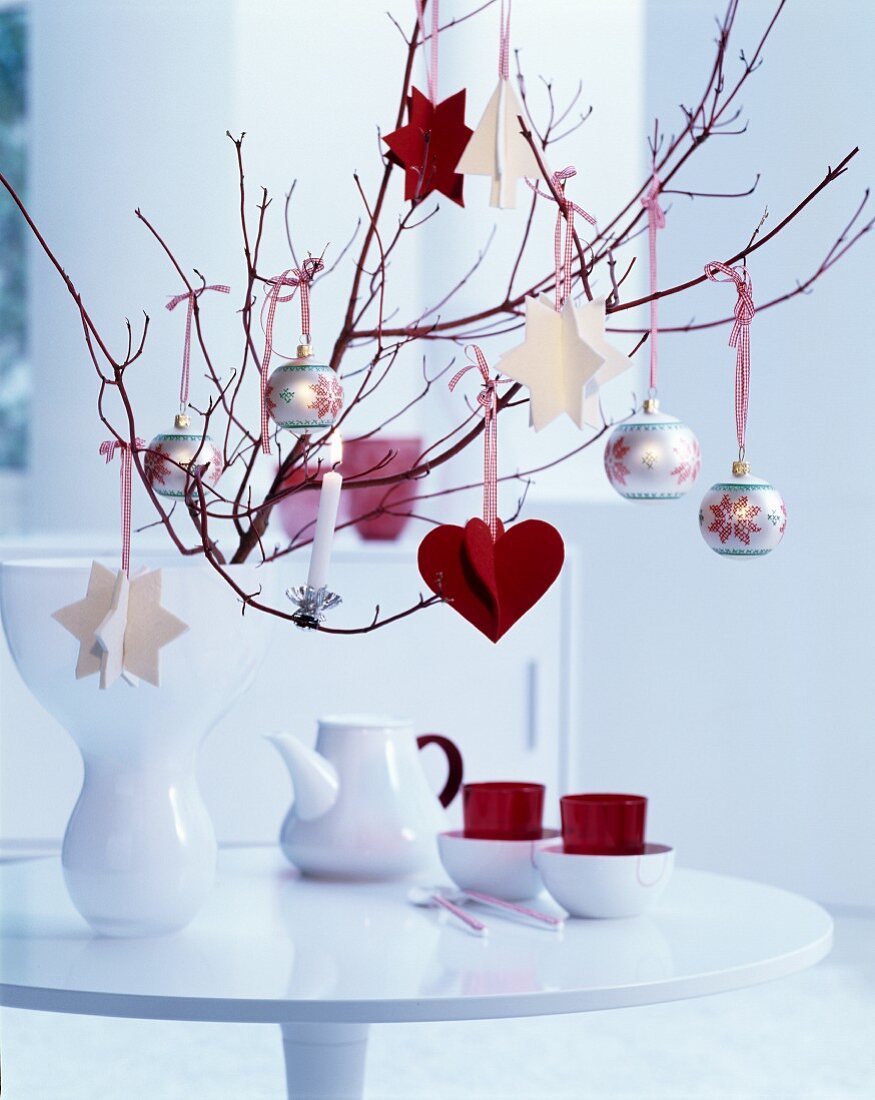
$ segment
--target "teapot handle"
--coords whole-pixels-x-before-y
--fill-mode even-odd
[[[431,733],[422,735],[417,738],[417,744],[420,749],[430,744],[437,744],[444,752],[447,758],[448,768],[448,776],[444,787],[438,797],[443,807],[448,807],[457,794],[462,784],[463,776],[463,762],[461,752],[451,739],[441,734]]]

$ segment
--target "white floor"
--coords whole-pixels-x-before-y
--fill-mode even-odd
[[[753,1100],[875,1098],[875,915],[838,914],[834,954],[817,967],[792,978],[732,994],[654,1007],[543,1019],[373,1027],[368,1069],[368,1100],[587,1100],[681,1100]],[[3,1010],[0,1016],[3,1096],[13,1100],[277,1100],[284,1098],[282,1061],[278,1029],[248,1025],[200,1025],[114,1020]]]

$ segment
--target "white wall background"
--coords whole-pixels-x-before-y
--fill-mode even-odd
[[[240,288],[241,271],[234,154],[223,132],[245,130],[251,206],[263,181],[275,198],[265,249],[265,270],[282,270],[289,262],[281,216],[283,194],[295,176],[300,180],[292,212],[293,233],[301,250],[344,242],[360,210],[350,173],[360,169],[366,186],[377,176],[376,127],[390,125],[396,109],[398,35],[382,11],[348,1],[332,9],[342,17],[328,22],[320,5],[270,2],[156,4],[147,10],[98,0],[77,6],[34,0],[34,149],[31,208],[97,319],[117,341],[123,336],[122,319],[146,308],[154,320],[147,356],[130,373],[144,436],[166,425],[175,410],[184,317],[162,309],[176,279],[132,211],[138,204],[172,244],[181,262]],[[555,787],[567,756],[566,672],[558,655],[563,626],[558,588],[499,651],[446,615],[439,640],[426,619],[339,648],[331,660],[327,638],[318,664],[346,670],[330,677],[330,708],[403,709],[424,729],[441,728],[462,740],[472,775],[539,774]],[[117,540],[117,468],[106,469],[96,453],[103,431],[94,417],[95,383],[74,309],[40,253],[34,250],[34,360],[52,398],[40,404],[30,479],[29,540],[0,545],[0,556],[62,551],[72,542],[81,554],[106,549]],[[222,839],[272,839],[288,803],[288,784],[278,760],[257,734],[278,725],[308,735],[316,700],[276,696],[273,686],[312,656],[315,640],[293,632],[278,642],[255,699],[248,699],[208,742],[200,758],[203,788]],[[0,662],[0,835],[50,837],[60,834],[81,782],[78,755],[66,734],[39,710],[4,654]],[[523,215],[489,210],[486,181],[472,180],[466,211],[443,208],[446,228],[400,256],[390,287],[390,302],[410,314],[425,297],[435,300],[466,267],[499,218],[505,235],[519,233]],[[340,538],[334,572],[347,600],[341,616],[359,623],[378,599],[385,609],[410,605],[421,586],[409,549],[392,572],[372,554],[357,559],[356,540]],[[496,25],[494,18],[468,36],[449,35],[442,57],[442,88],[469,84],[471,121],[479,115],[495,81]],[[576,45],[568,36],[552,41],[534,8],[520,5],[516,35],[535,72],[562,77],[569,90],[576,84]],[[638,2],[617,9],[603,3],[587,24],[572,2],[561,6],[567,27],[618,37],[631,20],[634,50],[640,45]],[[217,297],[203,300],[205,325],[220,368],[229,369],[239,354],[232,302]],[[316,344],[326,348],[336,328],[351,274],[348,267],[314,294]],[[498,739],[470,701],[489,674],[508,679],[501,709],[489,708]],[[462,401],[439,394],[426,433],[434,438],[462,416]],[[396,408],[419,377],[419,351],[399,365],[398,381],[383,407]],[[618,185],[632,186],[640,157],[630,139],[616,165]],[[482,285],[505,275],[510,245],[500,236]],[[543,216],[544,243],[532,263],[533,278],[552,262],[552,217]],[[530,435],[522,419],[501,446],[507,460]],[[639,129],[640,96],[634,95],[621,115],[631,135]],[[424,655],[430,646],[455,653],[459,667],[442,668]],[[480,470],[476,455],[448,476],[463,482]],[[143,494],[135,493],[135,524],[150,516]],[[282,567],[289,582],[300,578],[304,557]],[[294,344],[298,326],[294,307],[282,329]],[[192,396],[204,393],[195,351]],[[443,366],[451,352],[435,349],[430,366]],[[539,664],[537,701],[530,697],[533,664]],[[410,26],[413,6],[404,3],[395,12]],[[135,548],[151,545],[160,532],[135,538]],[[479,298],[469,292],[456,306],[462,311]],[[469,504],[449,502],[456,519]],[[402,426],[421,431],[423,423],[414,417]],[[453,675],[457,690],[446,692],[446,676]],[[400,683],[386,669],[404,667]],[[609,82],[604,61],[597,81]],[[310,57],[321,58],[317,80]],[[171,25],[174,45],[163,49]]]
[[[114,351],[125,348],[124,317],[138,325],[145,310],[153,319],[146,355],[128,374],[142,436],[164,430],[176,410],[184,310],[168,315],[163,304],[180,286],[166,259],[132,212],[138,205],[157,227],[187,270],[197,266],[210,281],[232,284],[232,300],[209,294],[203,301],[204,327],[217,367],[224,374],[240,362],[242,345],[234,312],[244,287],[234,150],[224,133],[247,131],[245,153],[251,220],[262,184],[273,197],[262,254],[264,271],[280,271],[291,264],[281,217],[285,191],[298,179],[291,219],[296,248],[336,256],[363,211],[351,175],[358,170],[370,195],[379,176],[378,135],[394,126],[403,42],[381,6],[336,0],[327,19],[325,5],[275,0],[159,0],[146,6],[105,0],[33,0],[33,157],[30,208]],[[96,475],[83,495],[79,464],[59,462],[59,439],[89,455],[106,434],[93,415],[97,381],[83,346],[79,318],[59,280],[35,245],[33,252],[32,353],[40,378],[25,529],[63,532],[114,526],[115,479]],[[435,303],[468,268],[495,226],[499,231],[480,275],[453,300],[459,315],[499,297],[523,225],[528,191],[520,186],[520,210],[500,213],[487,207],[488,181],[469,179],[465,211],[442,199],[440,215],[419,234],[412,233],[392,264],[386,309],[407,320],[423,300]],[[559,34],[542,17],[539,4],[517,4],[513,41],[520,46],[536,109],[546,114],[546,97],[537,77],[555,78],[559,101],[570,97],[580,76],[579,43],[586,39],[623,41],[627,57],[640,57],[643,29],[640,0],[579,4],[571,0],[550,0]],[[641,152],[635,139],[642,127],[641,75],[624,81],[626,95],[613,97],[614,69],[609,51],[596,51],[587,62],[582,104],[611,95],[612,110],[595,115],[558,156],[582,166],[574,192],[594,211],[606,211],[638,178]],[[497,10],[448,33],[441,52],[441,94],[468,87],[468,122],[475,125],[497,78]],[[352,275],[351,257],[314,295],[315,345],[327,354],[341,320]],[[530,465],[575,444],[574,429],[533,441],[522,411],[503,433],[503,454],[511,467]],[[421,385],[421,348],[410,350],[357,426],[372,425],[404,404]],[[460,420],[465,405],[439,387],[424,426],[420,408],[396,423],[398,431],[438,436]],[[541,240],[520,273],[520,287],[552,268],[552,216],[545,203],[538,220]],[[298,341],[297,302],[277,319],[278,347],[287,350]],[[460,485],[480,466],[477,456],[467,456],[435,480]],[[431,373],[443,367],[456,351],[437,344],[426,349]],[[191,401],[204,404],[208,393],[195,352]],[[406,30],[412,26],[413,3],[389,5]],[[567,493],[561,473],[544,477],[543,491]],[[443,19],[470,8],[463,0],[444,0]],[[602,148],[611,150],[604,170],[586,169]],[[351,352],[344,370],[364,365],[365,352]],[[391,197],[401,212],[401,176],[393,181]],[[252,375],[248,407],[254,414],[258,388]],[[516,341],[512,335],[493,345],[495,353]],[[140,515],[149,507],[144,493],[137,492]],[[260,474],[268,479],[274,466],[265,460]],[[588,491],[581,482],[572,494],[582,498]]]
[[[874,537],[868,432],[856,420],[875,398],[869,345],[872,247],[868,238],[805,297],[757,316],[752,327],[752,373],[748,452],[755,472],[773,480],[785,494],[791,522],[780,550],[762,561],[727,561],[707,551],[697,533],[698,494],[665,509],[624,505],[557,510],[560,524],[582,547],[581,777],[586,787],[629,787],[650,792],[654,829],[682,844],[685,862],[764,879],[834,901],[875,904],[875,866],[866,840],[875,830],[871,630],[875,600],[869,548]],[[875,175],[875,126],[869,109],[875,7],[846,0],[829,5],[790,3],[742,100],[750,126],[746,136],[718,138],[695,158],[679,185],[710,192],[747,188],[758,170],[764,174],[755,196],[730,203],[675,197],[661,241],[662,277],[669,285],[696,275],[707,260],[732,254],[748,239],[767,203],[773,225],[852,147],[863,148],[851,171],[750,264],[756,299],[763,302],[791,287],[819,263]],[[732,391],[735,358],[725,329],[662,339],[662,406],[693,425],[703,445],[702,488],[727,474],[735,445]],[[647,7],[647,107],[676,127],[679,102],[690,102],[710,60],[713,36],[709,4],[662,0]],[[730,315],[733,290],[709,285],[661,307],[665,324]],[[751,53],[771,4],[742,4],[738,44]]]
[[[864,552],[874,531],[864,478],[869,440],[847,422],[872,396],[865,336],[871,254],[866,243],[807,297],[755,319],[749,451],[755,467],[783,488],[792,518],[785,544],[767,561],[728,563],[707,552],[696,532],[697,499],[648,510],[604,499],[596,454],[576,461],[538,485],[530,512],[557,518],[568,540],[581,547],[581,603],[577,610],[580,711],[576,759],[582,786],[641,789],[652,798],[652,836],[677,843],[685,862],[765,878],[835,901],[875,904],[875,886],[861,841],[875,826],[868,784],[875,762],[867,672],[873,590]],[[375,4],[320,5],[262,0],[135,4],[34,0],[34,213],[96,314],[120,344],[123,318],[146,308],[154,317],[151,352],[138,371],[137,396],[148,429],[161,427],[174,412],[183,317],[162,310],[174,277],[131,212],[138,203],[164,229],[184,260],[214,280],[241,284],[238,242],[232,234],[236,183],[225,128],[248,130],[249,184],[266,183],[279,199],[293,177],[301,177],[298,225],[304,249],[343,241],[357,213],[348,170],[374,165],[375,127],[395,114],[396,33]],[[675,197],[661,244],[663,278],[677,282],[746,240],[767,202],[775,220],[855,143],[865,147],[853,170],[751,268],[760,301],[793,284],[830,244],[872,173],[868,50],[875,14],[868,4],[842,0],[825,10],[810,2],[790,6],[743,101],[752,126],[744,138],[719,138],[692,162],[683,183],[704,190],[735,189],[764,173],[757,195],[728,205]],[[712,47],[711,5],[673,0],[548,4],[516,3],[515,33],[532,86],[539,72],[570,88],[580,75],[596,114],[553,163],[576,163],[575,196],[603,219],[639,176],[651,112],[668,121],[701,84]],[[35,424],[29,523],[52,533],[115,528],[117,482],[95,457],[102,433],[93,416],[94,390],[76,316],[52,272],[34,259],[34,356],[45,397]],[[732,354],[722,330],[663,341],[663,404],[697,429],[705,452],[704,483],[723,475],[733,454]],[[464,309],[501,270],[514,217],[485,207],[486,182],[472,180],[464,213],[443,204],[444,230],[406,258],[392,292],[435,299],[502,218],[500,237],[479,282],[458,299]],[[448,36],[442,59],[442,88],[469,87],[471,121],[476,120],[495,77],[493,19]],[[663,306],[666,322],[729,314],[731,291],[708,286],[692,299]],[[533,440],[522,422],[502,434],[502,455],[512,467],[565,442],[558,430]],[[229,309],[207,301],[213,345],[230,368],[240,346]],[[317,318],[326,347],[349,275],[320,289]],[[740,41],[749,47],[769,5],[743,4]],[[277,209],[268,254],[277,271],[287,265]],[[552,262],[552,219],[545,210],[538,221],[544,247],[536,271]],[[814,88],[805,68],[816,44],[822,72]],[[4,709],[3,743],[23,735]],[[44,722],[43,735],[59,746],[63,735]],[[406,24],[413,5],[395,4]],[[22,781],[4,768],[3,785]],[[445,397],[441,416],[457,411]],[[69,745],[57,760],[75,760]]]

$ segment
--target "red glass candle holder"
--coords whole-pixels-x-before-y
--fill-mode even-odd
[[[316,488],[292,493],[282,498],[276,505],[276,510],[283,528],[288,538],[300,542],[308,542],[313,538],[319,503],[318,475]],[[315,466],[308,469],[297,467],[284,479],[281,489],[291,489],[300,486],[315,472]]]
[[[400,537],[411,517],[405,513],[412,509],[418,492],[418,482],[405,480],[394,486],[383,485],[345,490],[342,499],[343,517],[354,521],[355,530],[365,540],[392,541]],[[371,438],[345,441],[343,460],[340,470],[345,479],[368,480],[402,472],[414,466],[423,449],[423,440],[419,437],[401,437],[377,435]],[[361,519],[380,507],[388,509],[381,514]],[[403,514],[393,514],[393,500],[398,500],[397,511]]]

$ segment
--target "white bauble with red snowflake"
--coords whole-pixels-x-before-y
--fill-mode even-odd
[[[610,436],[604,455],[605,470],[612,487],[624,498],[632,500],[665,500],[678,499],[687,493],[697,478],[700,467],[700,447],[695,434],[685,425],[674,417],[659,412],[656,399],[647,399],[642,412],[616,428]]]
[[[331,427],[339,415],[343,405],[343,389],[334,371],[327,365],[315,364],[310,357],[302,357],[280,365],[269,377],[265,394],[265,403],[270,416],[279,427],[296,431]]]
[[[744,558],[763,556],[773,550],[782,540],[787,524],[787,510],[780,492],[764,480],[751,476],[746,463],[734,463],[732,478],[714,484],[703,497],[699,513],[700,530],[708,546],[722,556]]]
[[[185,496],[189,467],[194,463],[196,467],[206,466],[202,482],[209,487],[213,487],[218,483],[224,468],[222,453],[209,436],[193,430],[188,415],[181,414],[176,417],[172,430],[156,435],[149,445],[144,463],[146,477],[156,494],[166,497],[181,498]]]

